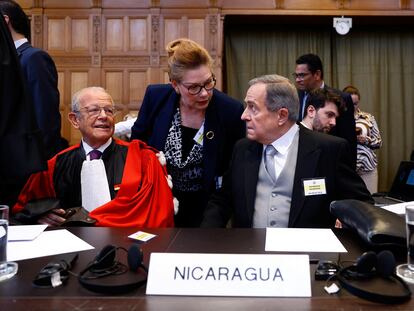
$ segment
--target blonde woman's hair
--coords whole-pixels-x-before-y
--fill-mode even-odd
[[[197,43],[189,39],[185,38],[181,38],[170,42],[167,44],[166,49],[168,56],[168,63],[169,69],[168,73],[171,81],[174,80],[178,82],[182,81],[183,76],[186,70],[194,69],[200,66],[205,65],[212,69],[213,60],[209,54],[206,49]]]

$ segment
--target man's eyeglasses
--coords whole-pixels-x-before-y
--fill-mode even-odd
[[[115,107],[111,106],[102,107],[96,106],[91,106],[93,107],[88,107],[82,108],[77,111],[73,111],[76,113],[78,113],[84,111],[90,117],[96,117],[100,115],[102,110],[104,110],[105,114],[110,117],[113,117],[116,113],[117,112]]]
[[[306,72],[308,73],[292,73],[292,75],[294,79],[298,79],[302,80],[308,75],[312,73],[310,72]]]
[[[196,95],[200,93],[203,88],[207,91],[208,91],[212,90],[215,86],[216,84],[216,80],[214,76],[213,76],[202,85],[198,84],[185,85],[185,83],[180,83],[185,87],[186,87],[190,95]]]

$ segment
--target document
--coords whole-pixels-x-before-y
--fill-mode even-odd
[[[380,207],[391,212],[395,213],[399,215],[405,215],[405,207],[408,205],[414,205],[414,201],[409,201],[411,202],[404,202],[390,205],[384,206],[382,206]]]
[[[30,241],[9,241],[7,247],[7,261],[15,261],[46,256],[94,249],[94,247],[84,241],[67,230],[66,229],[45,231],[35,239]]]
[[[33,240],[37,238],[47,227],[47,225],[19,225],[17,226],[9,226],[8,229],[8,241],[24,241]]]
[[[267,228],[266,232],[265,251],[288,252],[331,252],[335,253],[340,252],[348,252],[332,231],[331,229],[318,229],[296,228]]]

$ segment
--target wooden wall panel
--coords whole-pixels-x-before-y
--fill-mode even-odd
[[[106,28],[105,26],[106,34],[105,49],[108,51],[123,51],[124,41],[124,23],[122,18],[109,18],[111,19],[106,19]]]
[[[237,9],[241,8],[246,9],[258,9],[256,8],[265,9],[273,9],[275,8],[275,4],[277,0],[254,0],[256,1],[248,0],[238,0],[234,1],[221,1],[222,3],[222,8],[225,9]],[[313,1],[309,1],[307,2],[311,2]]]
[[[66,138],[70,137],[70,131],[71,133],[70,125],[67,119],[67,116],[70,110],[70,105],[65,105],[65,97],[66,93],[65,84],[65,73],[59,70],[58,75],[58,83],[60,103],[60,109],[62,124],[61,131],[61,135]]]
[[[181,23],[182,23],[181,19],[173,19],[169,18],[164,20],[164,40],[163,44],[164,48],[167,44],[167,43],[173,40],[181,37],[184,35],[183,32]]]
[[[188,38],[189,38],[197,42],[203,46],[205,46],[205,28],[206,28],[204,19],[189,19],[188,22]]]
[[[103,9],[104,8],[148,8],[152,6],[152,4],[153,0],[138,0],[140,1],[134,0],[101,0]]]
[[[282,0],[284,1],[279,1],[282,3],[283,9],[289,9],[308,10],[314,10],[315,8],[315,4],[310,1],[304,0]],[[328,10],[333,10],[338,9],[339,3],[340,2],[329,0],[319,0],[318,3],[319,9]],[[346,0],[342,2],[348,4]]]
[[[47,50],[54,60],[59,71],[59,88],[61,96],[62,128],[63,136],[73,143],[79,142],[79,133],[73,130],[67,120],[72,94],[81,88],[93,85],[106,87],[114,98],[121,112],[116,118],[121,119],[127,112],[139,110],[146,86],[151,83],[168,83],[166,44],[172,40],[182,37],[188,37],[202,44],[210,53],[214,60],[214,70],[217,80],[217,88],[222,89],[223,21],[227,15],[290,15],[294,16],[313,15],[330,15],[403,16],[414,16],[414,0],[238,0],[70,0],[17,0],[32,19],[32,43],[36,46]]]
[[[84,71],[85,72],[80,72],[72,71],[71,74],[71,84],[70,82],[71,90],[71,95],[83,88],[88,86],[88,72]]]
[[[130,71],[129,74],[129,109],[134,110],[138,110],[140,107],[143,98],[145,93],[145,90],[148,84],[148,73],[145,71]]]
[[[353,7],[357,8],[361,10],[377,10],[379,7],[379,1],[377,0],[352,0],[352,2],[348,0],[348,4],[347,8],[349,9]],[[388,1],[381,1],[381,10],[393,10],[406,9],[410,8],[409,3],[409,2],[413,3],[413,1],[411,0],[390,0]],[[411,9],[413,9],[413,6],[411,6]]]
[[[118,109],[119,107],[117,106],[122,106],[123,98],[123,72],[121,71],[105,71],[105,84],[104,86],[106,89],[111,95],[117,107]]]
[[[147,19],[139,18],[131,18],[129,22],[129,51],[145,51],[148,49],[147,24]]]
[[[65,92],[64,86],[65,84],[65,76],[64,72],[60,71],[58,73],[58,86],[59,90],[60,110],[63,110],[65,106],[64,104]]]
[[[304,8],[308,8],[314,11],[322,11],[328,9],[337,8],[341,7],[354,10],[366,10],[369,8],[376,11],[387,10],[414,9],[414,0],[257,0],[253,1],[249,0],[194,0],[190,1],[186,0],[73,0],[69,1],[65,0],[16,0],[23,8],[28,9],[40,7],[42,8],[65,9],[92,9],[96,8],[109,9],[138,9],[147,10],[156,9],[185,11],[194,10],[207,10],[218,9],[223,10],[228,14],[234,14],[237,9],[244,8],[255,10],[292,9],[298,11]]]
[[[89,49],[89,45],[90,41],[89,36],[89,20],[87,19],[72,19],[71,22],[71,49],[74,50],[88,51]]]
[[[66,41],[65,20],[63,19],[49,19],[47,25],[47,49],[50,50],[57,50],[64,51],[65,49]]]
[[[70,93],[69,100],[67,104],[67,108],[66,111],[70,112],[70,106],[72,95],[81,89],[88,86],[88,73],[87,71],[79,72],[73,71],[69,74],[71,75],[70,88]],[[81,137],[80,132],[77,130],[72,129],[69,123],[67,123],[69,127],[65,127],[69,129],[70,133],[69,137],[65,137],[69,142],[70,144],[74,144],[80,141]],[[67,114],[66,116],[62,116],[62,119],[67,119]]]
[[[167,70],[166,69],[163,73],[163,79],[161,83],[169,83],[169,75]]]
[[[69,0],[71,1],[63,0],[41,0],[43,1],[35,0],[31,0],[34,2],[43,2],[43,6],[45,7],[56,8],[64,9],[65,8],[91,8],[97,0]]]

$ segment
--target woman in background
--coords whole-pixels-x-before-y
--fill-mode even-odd
[[[237,140],[245,136],[245,125],[241,118],[243,107],[241,103],[221,92],[215,89],[216,81],[212,68],[213,62],[211,57],[206,50],[194,41],[187,39],[180,39],[170,42],[167,46],[170,84],[151,85],[147,88],[138,117],[132,128],[131,139],[139,139],[164,152],[167,163],[168,173],[172,176],[174,196],[179,200],[179,210],[175,218],[175,226],[180,227],[196,227],[200,225],[209,196],[217,189],[221,187],[222,176],[228,167],[234,145]]]
[[[382,144],[380,133],[377,123],[373,115],[369,113],[360,110],[359,106],[360,96],[359,90],[355,87],[350,85],[344,88],[343,92],[349,93],[351,95],[355,109],[355,116],[357,140],[357,163],[356,168],[357,172],[364,181],[369,191],[372,193],[378,192],[378,183],[377,160],[375,150],[380,148]]]

